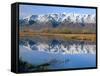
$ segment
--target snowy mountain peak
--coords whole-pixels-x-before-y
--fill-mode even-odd
[[[31,21],[35,21],[31,23],[35,23],[34,22],[40,23],[43,22],[41,23],[52,22],[50,23],[54,22],[58,23],[56,22],[61,23],[65,22],[76,23],[84,23],[82,24],[87,23],[95,23],[96,21],[95,15],[93,13],[92,15],[88,14],[81,14],[71,13],[67,13],[63,12],[65,13],[55,13],[47,14],[33,15],[23,18],[22,21],[23,19],[25,23],[30,23]]]

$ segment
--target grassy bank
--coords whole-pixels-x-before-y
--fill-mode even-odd
[[[70,40],[83,40],[94,41],[95,43],[96,39],[96,34],[58,34],[52,33],[54,34],[50,33],[41,33],[27,32],[21,32],[19,33],[20,37],[29,36],[34,36],[38,35],[41,36],[54,37],[62,37],[63,39]]]

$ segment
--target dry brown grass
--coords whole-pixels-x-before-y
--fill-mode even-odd
[[[20,37],[25,36],[33,36],[37,35],[44,36],[55,36],[62,37],[67,40],[81,40],[94,41],[95,43],[96,39],[96,34],[57,34],[53,33],[55,34],[47,33],[41,33],[27,32],[20,32],[19,36],[20,34]]]

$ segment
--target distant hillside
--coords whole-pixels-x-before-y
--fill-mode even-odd
[[[65,13],[61,14],[57,14],[51,13],[53,14],[38,15],[32,15],[25,18],[19,20],[20,27],[20,31],[27,31],[40,32],[55,33],[95,33],[96,27],[95,15],[83,14],[74,14],[70,13],[70,14]]]

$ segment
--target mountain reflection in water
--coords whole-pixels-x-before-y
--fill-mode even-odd
[[[21,64],[20,65],[19,70],[22,71],[26,72],[29,71],[37,71],[35,70],[39,71],[42,70],[59,69],[63,69],[78,68],[95,67],[96,67],[96,44],[95,42],[87,41],[71,40],[66,40],[62,38],[56,37],[57,38],[53,37],[49,38],[51,37],[39,36],[36,36],[32,37],[21,37],[19,40],[19,59]]]
[[[28,48],[29,49],[33,51],[39,51],[51,53],[55,53],[70,54],[95,54],[96,52],[96,47],[95,42],[83,41],[78,41],[72,40],[74,41],[70,40],[72,41],[68,40],[58,39],[48,39],[50,38],[46,39],[43,37],[38,37],[34,38],[36,37],[29,38],[25,37],[27,38],[21,38],[19,42],[20,45],[24,45],[23,46]]]

